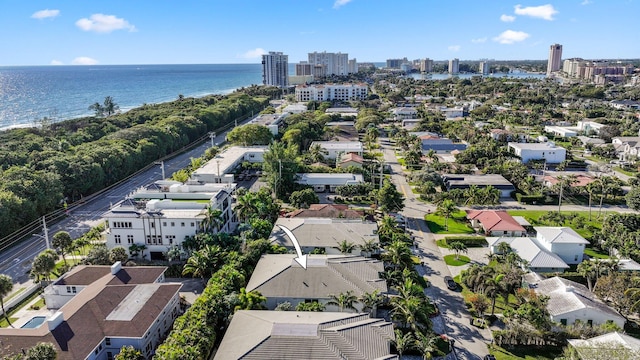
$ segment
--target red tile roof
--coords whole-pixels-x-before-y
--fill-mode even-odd
[[[467,219],[472,220],[477,220],[481,223],[483,228],[486,232],[495,231],[525,231],[525,229],[510,215],[505,211],[481,210],[467,210]]]

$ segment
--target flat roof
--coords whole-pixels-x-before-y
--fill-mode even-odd
[[[212,174],[218,176],[224,175],[231,171],[234,166],[246,155],[252,153],[263,153],[267,151],[267,146],[254,146],[250,147],[232,146],[217,155],[201,167],[193,172],[192,176],[195,175],[207,175]],[[220,172],[218,174],[218,168]]]
[[[520,143],[510,142],[507,144],[511,147],[520,149],[525,150],[555,150],[566,151],[566,149],[560,146],[557,146],[553,144],[548,142],[542,143]]]
[[[513,184],[509,182],[506,178],[499,174],[483,174],[479,175],[469,174],[443,174],[443,180],[451,186],[458,185],[464,185],[469,186],[473,185],[486,186],[490,185],[495,186],[508,186],[513,187]]]

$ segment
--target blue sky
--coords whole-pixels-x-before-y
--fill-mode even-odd
[[[640,58],[640,31],[637,27],[637,15],[640,11],[640,0],[560,0],[539,2],[495,0],[243,0],[180,0],[96,0],[88,1],[0,0],[0,65],[231,63],[258,63],[260,54],[266,51],[281,51],[289,55],[289,62],[306,60],[308,51],[345,52],[359,61],[383,61],[388,58],[429,59],[442,60],[456,57],[466,61],[484,58],[501,60],[546,59],[550,43],[563,43],[563,57],[604,58]]]

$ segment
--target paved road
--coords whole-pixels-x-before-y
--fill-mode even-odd
[[[435,206],[421,202],[417,199],[403,175],[403,171],[391,147],[387,146],[387,139],[380,139],[383,146],[384,161],[392,167],[392,181],[405,197],[405,208],[402,213],[407,220],[407,230],[413,234],[418,244],[416,253],[426,265],[419,267],[419,272],[428,276],[432,286],[426,290],[427,295],[436,303],[442,314],[441,318],[443,323],[439,325],[447,336],[455,340],[456,355],[458,359],[480,359],[489,352],[486,345],[491,340],[489,330],[482,330],[470,325],[471,318],[464,304],[463,298],[459,292],[449,290],[444,283],[444,276],[451,275],[448,267],[445,263],[437,246],[433,234],[429,231],[423,216],[430,210],[435,212]]]
[[[157,165],[139,174],[78,206],[69,209],[69,217],[49,227],[49,239],[57,232],[62,230],[68,231],[73,238],[77,238],[102,221],[102,214],[108,210],[113,205],[121,201],[130,193],[137,188],[162,179],[162,171],[161,166]],[[10,249],[3,251],[0,255],[0,273],[11,276],[14,280],[15,288],[21,288],[29,280],[28,276],[33,258],[46,248],[44,235],[37,235]],[[172,173],[189,165],[191,157],[199,157],[211,146],[211,142],[207,141],[201,145],[164,162],[165,177],[170,177]],[[217,144],[224,142],[227,131],[216,135],[213,141]],[[246,123],[252,119],[249,119],[241,123]]]

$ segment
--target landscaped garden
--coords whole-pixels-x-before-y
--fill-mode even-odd
[[[471,234],[475,231],[468,225],[468,221],[466,219],[466,212],[462,210],[451,213],[448,219],[444,216],[434,213],[425,215],[425,220],[431,232],[435,234]]]

